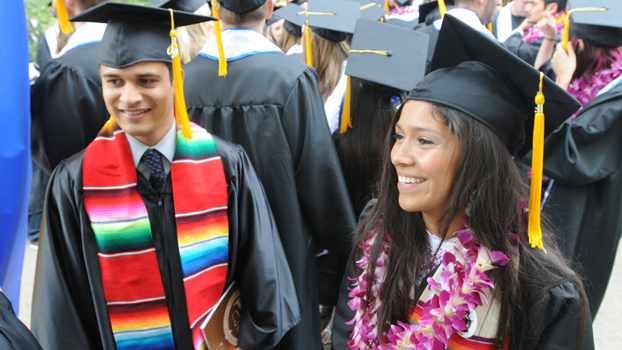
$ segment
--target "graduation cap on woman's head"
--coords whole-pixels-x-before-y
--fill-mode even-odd
[[[348,77],[346,92],[341,118],[341,133],[346,132],[348,127],[353,128],[350,119],[350,97],[351,86],[350,77],[354,77],[398,91],[410,91],[420,79],[424,77],[427,57],[429,35],[367,19],[361,18],[357,22],[345,73]]]
[[[314,33],[325,39],[337,42],[345,40],[348,34],[353,34],[357,19],[361,16],[360,6],[358,2],[345,0],[308,0],[309,7],[307,13],[307,17],[309,26]]]
[[[172,63],[175,93],[175,114],[178,122],[183,128],[183,135],[190,139],[192,133],[190,129],[183,93],[183,84],[181,76],[181,68],[176,37],[175,27],[195,24],[216,19],[214,18],[180,11],[128,4],[106,2],[91,8],[72,18],[72,21],[107,23],[106,29],[99,47],[97,62],[104,66],[121,69],[128,67],[141,62],[157,62]]]
[[[570,0],[570,9],[565,24],[563,42],[564,49],[567,47],[568,38],[570,34],[587,42],[601,47],[612,48],[622,46],[622,1],[618,0]]]
[[[387,13],[386,9],[379,3],[372,0],[356,0],[360,5],[361,17],[364,18],[376,21],[378,21],[386,15]]]
[[[156,7],[163,8],[170,8],[174,10],[183,11],[193,13],[199,9],[203,5],[207,4],[207,0],[147,0],[150,4]]]
[[[302,36],[302,27],[305,23],[306,19],[306,10],[303,8],[293,3],[279,9],[273,13],[273,17],[285,19],[283,26],[284,29],[293,34],[297,36]]]
[[[461,111],[485,125],[497,134],[506,144],[511,154],[521,157],[533,149],[529,234],[532,246],[542,247],[539,215],[541,186],[543,147],[545,135],[553,131],[581,107],[580,103],[564,90],[540,72],[491,39],[449,14],[445,17],[431,64],[431,71],[409,94],[408,99],[439,103]],[[534,119],[534,110],[538,111]]]

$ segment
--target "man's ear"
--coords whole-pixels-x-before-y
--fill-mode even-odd
[[[181,70],[182,80],[183,83],[185,77],[185,73],[183,69],[179,69]]]
[[[546,4],[545,10],[551,13],[552,14],[554,14],[558,12],[559,6],[556,2],[552,2],[547,5]]]
[[[267,0],[268,5],[267,3],[268,8],[265,17],[265,19],[270,19],[272,16],[274,9],[274,1],[272,0]]]

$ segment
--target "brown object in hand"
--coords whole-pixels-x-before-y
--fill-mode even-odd
[[[201,326],[201,330],[209,350],[236,350],[238,342],[238,334],[241,311],[241,303],[240,292],[234,282],[233,282],[212,310]]]

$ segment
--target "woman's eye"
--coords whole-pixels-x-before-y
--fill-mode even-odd
[[[421,144],[425,145],[429,145],[435,143],[431,140],[426,138],[421,137],[423,138],[419,138],[418,141]]]
[[[393,137],[397,142],[402,141],[404,140],[404,136],[400,134],[397,134],[393,135]]]

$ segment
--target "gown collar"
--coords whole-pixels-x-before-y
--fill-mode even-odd
[[[481,22],[477,14],[473,11],[465,8],[461,8],[455,7],[448,11],[447,10],[447,14],[450,14],[480,32],[483,33],[489,37],[496,40],[492,34]],[[443,18],[437,20],[433,23],[434,29],[439,32],[442,25]]]
[[[222,31],[222,39],[225,56],[227,62],[238,60],[249,56],[264,53],[278,52],[283,53],[281,49],[272,43],[266,38],[252,29],[241,27],[233,27]],[[199,55],[218,62],[218,52],[216,36],[213,36],[204,46],[199,53]]]
[[[67,44],[61,51],[58,55],[59,57],[71,50],[84,45],[94,43],[98,43],[102,40],[106,27],[106,23],[96,23],[86,22],[77,30],[73,33],[69,39]]]

